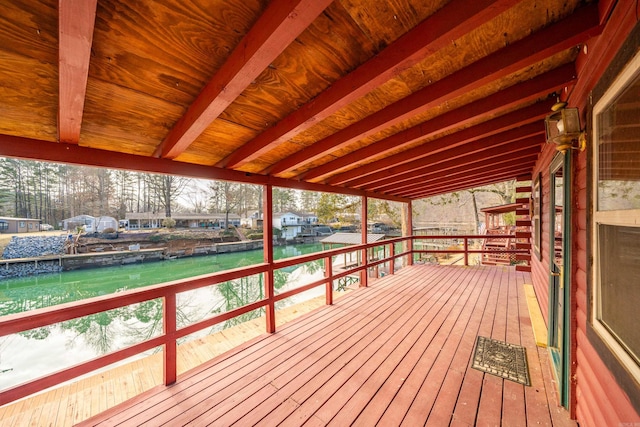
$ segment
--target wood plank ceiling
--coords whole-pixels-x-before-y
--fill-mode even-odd
[[[414,199],[529,174],[544,142],[543,119],[557,98],[567,99],[580,76],[581,45],[601,32],[599,3],[571,0],[258,0],[0,0],[0,155],[167,172],[323,189],[327,185],[386,198]]]

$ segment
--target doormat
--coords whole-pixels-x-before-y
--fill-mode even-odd
[[[530,386],[530,381],[526,354],[526,350],[524,347],[480,336],[478,336],[472,364],[472,368],[506,379],[528,386]]]

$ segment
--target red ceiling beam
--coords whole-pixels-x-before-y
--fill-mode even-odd
[[[351,188],[367,187],[378,188],[396,180],[408,179],[421,173],[427,168],[433,168],[443,162],[471,155],[475,156],[477,161],[482,160],[487,156],[495,154],[495,150],[507,150],[514,151],[534,145],[539,145],[542,141],[540,137],[543,132],[535,122],[497,134],[456,146],[452,149],[446,150],[394,167],[343,184]]]
[[[535,162],[530,162],[517,165],[501,170],[503,171],[489,173],[448,182],[441,185],[425,187],[423,190],[410,193],[406,195],[407,198],[414,199],[429,197],[431,196],[469,189],[514,179],[518,176],[530,173],[534,166]]]
[[[340,148],[376,133],[456,97],[476,89],[572,47],[601,32],[599,24],[597,5],[593,3],[579,9],[567,18],[493,53],[458,71],[351,125],[316,143],[322,147]],[[313,176],[309,173],[303,173],[295,178],[309,180]]]
[[[508,181],[515,179],[519,176],[528,175],[533,167],[533,163],[524,165],[520,168],[515,168],[511,170],[500,173],[477,178],[472,181],[468,181],[452,184],[448,186],[434,187],[426,189],[424,191],[414,193],[411,198],[412,200],[450,193],[475,188],[481,187],[497,183]]]
[[[393,193],[404,192],[418,189],[427,185],[433,181],[437,181],[441,182],[474,172],[487,170],[500,171],[500,169],[524,158],[535,160],[540,153],[540,149],[539,145],[532,145],[525,149],[521,149],[514,152],[508,152],[509,147],[498,147],[502,150],[499,155],[492,156],[480,161],[474,156],[470,158],[458,159],[453,160],[422,170],[420,174],[410,178],[400,180],[396,183],[378,187],[373,191],[382,193],[393,192]]]
[[[450,170],[444,171],[438,171],[430,174],[421,176],[410,181],[405,182],[396,188],[387,188],[374,191],[377,193],[391,193],[395,194],[406,193],[410,193],[423,188],[427,185],[431,185],[435,181],[443,183],[461,176],[468,177],[469,172],[477,172],[490,171],[499,172],[515,163],[526,163],[536,160],[539,154],[539,150],[535,150],[536,146],[529,149],[490,159],[458,168],[454,173]],[[512,156],[507,160],[507,156]]]
[[[220,167],[237,168],[274,148],[275,146],[314,125],[355,100],[442,48],[516,4],[521,0],[454,0],[401,37],[376,56],[336,82],[321,94],[219,162],[216,166]]]
[[[473,185],[470,187],[463,184],[455,185],[451,187],[447,188],[430,189],[427,191],[420,193],[416,193],[411,200],[423,199],[450,193],[463,191],[468,189],[477,188],[512,180],[516,178],[516,175],[529,173],[530,170],[516,171],[503,175],[485,179],[479,180]]]
[[[400,193],[405,194],[410,194],[414,196],[431,192],[435,189],[447,189],[451,188],[466,189],[484,185],[482,182],[488,179],[493,179],[497,177],[502,181],[514,178],[517,175],[528,173],[533,167],[536,161],[535,157],[523,158],[517,165],[507,166],[497,171],[495,169],[491,171],[480,171],[466,177],[458,178],[425,185],[421,188],[416,188],[412,190],[405,190]]]
[[[567,64],[532,79],[512,86],[487,97],[463,106],[362,148],[317,167],[300,176],[308,180],[334,173],[340,170],[369,158],[382,155],[418,140],[429,137],[456,127],[461,127],[485,115],[489,115],[508,110],[519,104],[523,104],[529,101],[556,91],[575,80],[576,74],[573,64]],[[270,171],[275,174],[282,169],[279,165],[295,167],[290,161],[297,160],[297,153],[275,165]],[[308,148],[323,145],[319,143]],[[318,155],[308,160],[318,159]],[[299,151],[301,155],[305,150]]]
[[[279,55],[305,30],[333,0],[273,0],[251,29],[241,41],[220,69],[206,85],[202,91],[154,152],[154,156],[173,159],[185,151],[200,135],[255,79]]]
[[[497,135],[477,140],[450,150],[443,151],[430,156],[395,167],[345,184],[348,188],[361,188],[374,189],[384,186],[397,180],[401,181],[418,176],[428,169],[433,168],[438,168],[438,164],[450,160],[463,158],[472,154],[478,162],[487,157],[500,154],[500,151],[516,151],[534,146],[538,146],[543,142],[542,133],[534,123],[515,129],[509,130]]]
[[[0,135],[0,156],[11,157],[43,161],[101,167],[115,169],[174,175],[203,179],[232,181],[249,184],[264,185],[269,184],[279,187],[322,192],[381,198],[406,203],[407,199],[390,196],[382,196],[360,190],[297,181],[201,165],[170,160],[79,146],[80,145],[58,143],[6,135]]]
[[[80,135],[88,77],[88,73],[96,14],[97,0],[59,0],[59,96],[58,119],[58,141],[67,143],[78,144]]]
[[[400,167],[404,163],[410,162],[415,165],[416,160],[483,138],[512,129],[500,138],[518,139],[545,131],[542,122],[537,122],[547,114],[554,101],[547,100],[504,115],[432,141],[427,142],[419,146],[387,157],[383,159],[361,166],[331,177],[326,183],[337,184],[348,186],[352,185],[352,181],[360,179],[372,174],[383,178],[389,176],[387,169]],[[523,129],[513,129],[521,125],[525,125]]]
[[[424,166],[411,172],[364,186],[372,191],[381,192],[394,191],[411,185],[418,177],[421,181],[428,180],[434,174],[439,179],[443,179],[455,174],[455,171],[478,168],[504,160],[508,160],[509,155],[513,160],[524,155],[536,154],[540,152],[540,146],[543,140],[539,135],[520,140],[492,146],[483,150],[459,153],[451,153],[451,157],[447,156],[448,152],[440,153],[444,156],[434,156],[439,158],[432,162],[431,158],[427,158]]]

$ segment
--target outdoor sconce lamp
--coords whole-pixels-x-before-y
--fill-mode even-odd
[[[554,143],[557,150],[563,153],[570,149],[578,149],[583,152],[586,147],[586,134],[581,129],[580,125],[579,112],[577,108],[565,108],[566,103],[557,103],[552,108],[553,113],[545,117],[545,123],[546,139],[547,143]]]

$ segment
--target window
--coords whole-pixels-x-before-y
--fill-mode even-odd
[[[640,306],[640,286],[638,282],[640,275],[640,54],[629,65],[594,107],[594,196],[593,236],[594,254],[593,282],[594,286],[594,304],[591,321],[596,332],[636,380],[640,381],[640,328],[636,326],[637,311]]]
[[[532,216],[531,214],[532,222],[532,240],[534,253],[540,261],[541,258],[541,245],[542,239],[541,234],[542,230],[541,219],[541,213],[542,209],[541,205],[542,201],[541,186],[541,174],[538,174],[533,182],[532,193],[532,204],[531,208]]]
[[[24,221],[20,221],[19,224],[19,228],[25,228],[25,223]]]
[[[8,230],[8,222],[4,221],[0,221],[0,231],[4,231]]]

